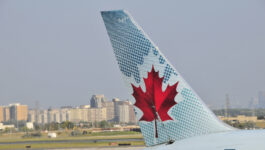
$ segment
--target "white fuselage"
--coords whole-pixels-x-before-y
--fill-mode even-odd
[[[265,150],[265,130],[235,130],[237,131],[225,132],[221,133],[211,134],[184,139],[179,141],[175,141],[173,144],[167,145],[162,145],[154,147],[147,148],[147,149],[156,150]]]

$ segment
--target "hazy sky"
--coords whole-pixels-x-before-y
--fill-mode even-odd
[[[0,0],[0,106],[15,102],[19,102],[33,107],[37,100],[44,109],[50,106],[55,107],[67,105],[76,105],[87,104],[92,94],[105,94],[108,99],[115,97],[126,99],[128,95],[123,83],[103,21],[100,15],[100,10],[127,9],[138,23],[152,39],[172,64],[207,104],[216,107],[224,107],[225,94],[229,93],[232,105],[246,106],[251,97],[255,96],[259,90],[265,91],[265,1],[244,0],[206,1],[188,0],[178,1],[174,0],[168,1],[141,0],[125,1],[99,0],[95,1],[67,0],[47,0],[43,1],[29,0],[16,0],[10,1]]]

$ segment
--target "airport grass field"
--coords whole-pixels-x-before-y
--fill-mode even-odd
[[[26,149],[24,148],[29,147],[32,149],[41,149],[46,148],[44,149],[53,148],[75,148],[96,147],[117,146],[121,145],[140,146],[144,146],[144,141],[143,141],[141,133],[128,131],[122,132],[109,132],[93,133],[86,135],[75,136],[71,136],[70,132],[64,131],[66,132],[61,132],[59,133],[57,138],[49,138],[47,137],[47,133],[43,133],[41,137],[29,137],[25,138],[21,137],[26,133],[14,133],[4,134],[0,135],[0,149]]]

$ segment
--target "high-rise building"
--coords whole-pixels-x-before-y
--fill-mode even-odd
[[[4,106],[3,109],[3,113],[4,121],[9,121],[10,119],[10,111],[9,107]]]
[[[89,109],[74,108],[70,110],[69,117],[69,121],[77,123],[82,122],[87,122],[89,121],[88,118]]]
[[[103,121],[105,120],[106,122],[107,118],[107,112],[106,108],[92,108],[88,109],[88,122],[93,122],[91,123]]]
[[[4,121],[4,111],[3,106],[0,106],[0,123]]]
[[[49,109],[48,112],[48,123],[55,122],[61,123],[59,122],[61,122],[60,117],[60,110],[58,109]]]
[[[129,107],[129,123],[133,123],[136,124],[137,123],[137,119],[136,118],[134,109],[133,105],[130,104]]]
[[[129,105],[125,104],[120,104],[118,108],[119,110],[119,122],[122,123],[129,123],[130,119],[129,118]]]
[[[120,100],[117,98],[115,98],[112,100],[114,104],[114,120],[115,122],[119,122],[119,106]]]
[[[12,104],[9,105],[10,119],[12,121],[16,121],[17,119],[17,114],[16,116],[17,112],[16,109],[16,105]]]
[[[135,123],[135,117],[134,110],[132,105],[129,100],[124,101],[121,101],[117,98],[115,98],[112,100],[114,104],[114,121],[124,123],[128,123],[130,122]]]
[[[16,104],[11,104],[9,105],[10,115],[10,120],[13,121],[27,121],[28,117],[28,106],[26,105],[22,105],[18,103],[14,103]]]
[[[60,113],[60,121],[62,122],[69,121],[69,119],[70,109],[68,108],[61,108]]]
[[[90,104],[91,108],[99,108],[103,107],[102,103],[106,102],[106,99],[104,95],[93,95],[90,101]]]
[[[106,119],[108,121],[114,121],[115,114],[114,111],[114,102],[112,101],[107,101],[109,102],[105,102],[103,103],[103,107],[107,108],[106,109],[106,116],[107,114]]]
[[[28,122],[33,122],[33,123],[37,122],[36,117],[37,115],[35,110],[28,110]]]
[[[38,122],[38,123],[43,125],[47,123],[48,123],[48,110],[44,110],[40,111],[38,119],[39,119]]]

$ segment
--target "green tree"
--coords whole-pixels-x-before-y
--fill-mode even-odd
[[[34,123],[34,129],[38,131],[39,130],[41,129],[41,125],[40,125],[36,123]]]
[[[106,121],[101,121],[99,124],[100,129],[101,128],[105,128],[109,127],[108,122]]]
[[[63,122],[62,121],[61,126],[64,130],[65,129],[67,128],[68,129],[73,129],[74,127],[74,123],[67,121]]]
[[[49,124],[49,130],[58,130],[59,128],[59,123],[53,122]]]

